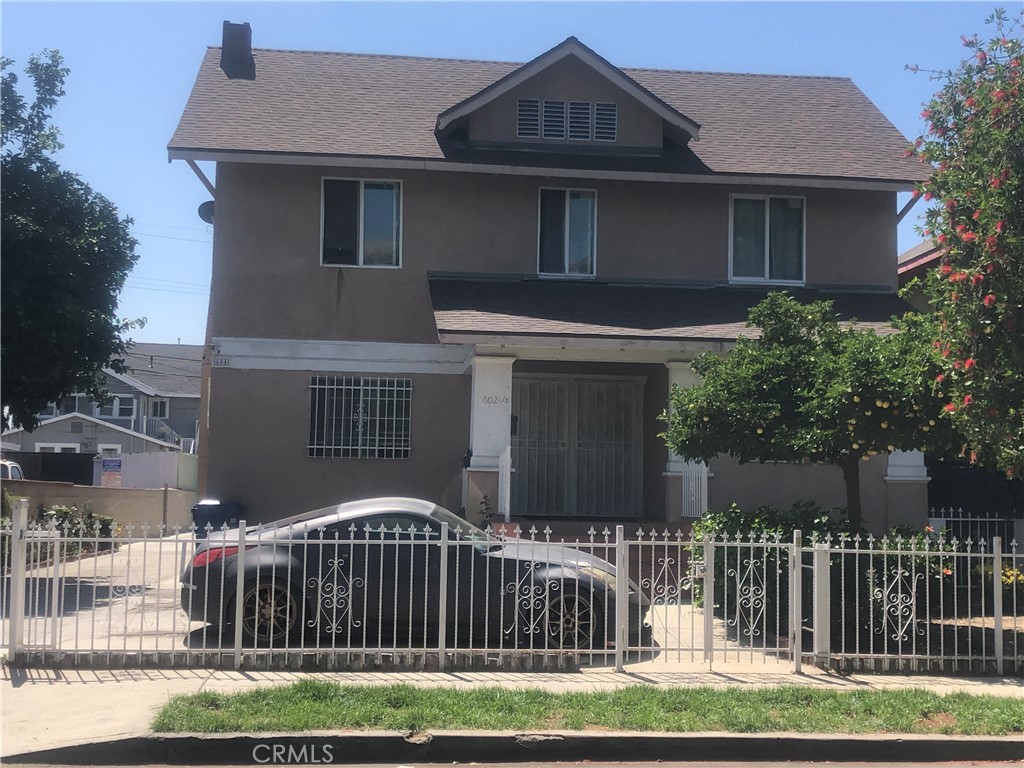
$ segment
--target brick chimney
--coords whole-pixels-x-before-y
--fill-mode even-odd
[[[237,24],[227,21],[223,21],[223,37],[220,67],[229,79],[240,79],[255,80],[256,74],[255,62],[252,54],[251,37],[251,29],[248,22]]]

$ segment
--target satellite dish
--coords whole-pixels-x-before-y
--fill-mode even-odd
[[[213,200],[202,203],[198,208],[198,214],[202,221],[208,224],[213,224],[215,204]]]

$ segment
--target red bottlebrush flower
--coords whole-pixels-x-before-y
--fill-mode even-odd
[[[951,274],[952,270],[951,265],[947,264],[943,264],[940,268],[940,273],[943,275],[947,275]]]
[[[1003,101],[1006,97],[1006,91],[1001,89],[997,89],[999,90],[994,91],[992,95],[995,101]]]
[[[970,405],[972,401],[972,399],[971,395],[965,395],[963,399],[963,404],[966,406]]]
[[[998,177],[992,177],[990,183],[990,187],[996,189],[1000,187],[1002,180]]]
[[[927,109],[922,110],[921,114],[921,118],[926,120],[930,118],[931,117],[931,113],[930,109],[925,108]]]
[[[965,360],[963,366],[965,371],[975,367],[976,363],[975,358],[969,358]]]
[[[943,244],[945,243],[947,238],[945,234],[939,234],[936,239],[939,244]]]
[[[976,209],[972,215],[972,219],[976,221],[980,219],[981,214],[981,210],[980,209]]]
[[[956,227],[956,231],[960,233],[961,233],[965,232],[967,228],[965,224],[958,224]]]
[[[945,379],[945,375],[940,373],[935,377],[935,381],[938,383],[942,383]]]
[[[986,238],[986,246],[991,250],[995,250],[998,246],[998,239],[996,235],[991,235]]]
[[[926,201],[932,200],[933,196],[931,192],[925,192],[924,197]]]
[[[956,406],[954,403],[950,402],[945,405],[944,408],[947,412],[951,412],[949,413],[955,412],[956,408]]]
[[[984,297],[983,302],[984,306],[989,308],[993,307],[996,303],[997,299],[994,294],[989,294]]]
[[[908,148],[904,150],[903,156],[906,158],[912,157],[914,154],[914,149],[912,148]]]
[[[939,341],[938,340],[934,340],[936,341],[933,341],[933,346],[935,349],[939,349],[941,345]]]
[[[956,272],[950,276],[949,281],[956,283],[962,282],[968,278],[968,274],[965,272]]]
[[[998,233],[1002,233],[1004,229],[1006,223],[1002,220],[998,220],[996,224],[996,232]]]
[[[962,239],[966,242],[972,242],[977,239],[977,235],[972,232],[966,232],[962,235]]]
[[[976,56],[978,62],[984,65],[987,61],[987,55],[985,51],[979,51]]]
[[[952,212],[957,205],[955,200],[947,200],[945,204],[946,210]]]
[[[914,189],[912,192],[912,197],[915,198],[919,197],[921,193],[919,189]]]
[[[965,105],[968,107],[972,108],[975,106],[976,102],[974,98],[972,97],[968,97],[965,101]]]
[[[976,286],[980,284],[984,279],[983,275],[979,273],[972,276],[971,281],[972,285]]]
[[[958,301],[959,297],[959,293],[953,292],[950,296],[950,300],[954,303]],[[945,350],[943,353],[943,357],[949,357],[949,350]]]
[[[961,362],[959,361],[954,361],[954,362],[953,366],[954,370],[960,370],[961,366]]]

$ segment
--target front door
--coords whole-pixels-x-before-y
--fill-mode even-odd
[[[643,386],[640,380],[623,378],[538,377],[514,377],[512,411],[516,427],[511,441],[512,457],[512,514],[527,517],[582,517],[639,518],[642,510],[642,412]]]

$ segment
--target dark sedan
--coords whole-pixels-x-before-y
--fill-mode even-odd
[[[200,543],[182,577],[182,606],[191,619],[223,628],[234,626],[238,614],[237,585],[242,582],[241,626],[247,645],[362,648],[430,647],[438,644],[443,612],[446,647],[604,650],[615,645],[615,566],[575,547],[543,541],[492,536],[437,505],[417,499],[383,498],[346,503],[245,530],[242,549],[238,531],[215,532]],[[648,599],[629,581],[628,642],[639,643]],[[448,539],[441,541],[442,523],[448,523]]]

